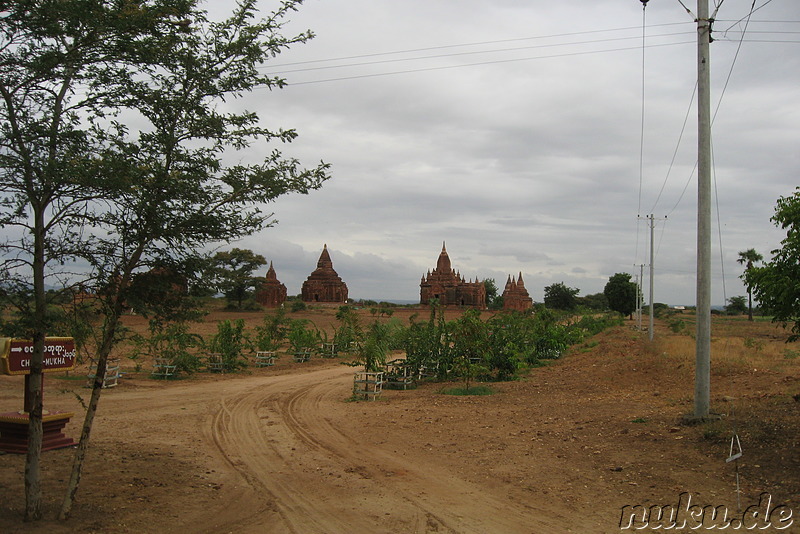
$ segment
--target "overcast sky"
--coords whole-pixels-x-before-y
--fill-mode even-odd
[[[280,198],[270,206],[280,224],[228,247],[250,248],[273,262],[279,279],[297,295],[326,242],[336,269],[354,298],[418,300],[420,277],[434,267],[444,240],[454,268],[468,279],[494,278],[501,289],[508,275],[521,272],[534,301],[543,301],[543,287],[558,282],[580,289],[580,296],[601,292],[609,277],[621,271],[637,275],[643,263],[648,287],[649,239],[646,216],[653,213],[655,223],[655,302],[694,304],[696,248],[696,108],[692,103],[696,77],[696,24],[678,0],[651,0],[645,14],[638,0],[547,1],[543,0],[307,0],[284,27],[287,35],[311,29],[317,36],[265,64],[265,71],[286,77],[290,86],[278,91],[258,90],[243,103],[259,113],[265,126],[297,129],[300,138],[280,150],[312,167],[321,160],[332,164],[332,178],[317,192]],[[753,0],[725,0],[717,12],[711,53],[714,168],[714,251],[713,304],[723,304],[725,296],[745,295],[737,252],[753,248],[768,257],[783,236],[770,221],[777,198],[792,194],[800,178],[800,7],[798,0],[756,0],[756,12],[747,20]],[[274,147],[261,147],[235,157],[246,161],[266,154]],[[263,10],[273,10],[275,2],[263,1]],[[696,1],[683,1],[694,12]]]

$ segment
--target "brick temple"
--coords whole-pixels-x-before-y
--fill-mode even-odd
[[[280,307],[286,301],[287,293],[287,287],[279,281],[271,261],[265,278],[256,290],[255,299],[261,305],[269,308]]]
[[[514,279],[510,274],[503,292],[503,310],[526,311],[532,307],[533,301],[524,285],[522,274],[520,271],[518,279]]]
[[[427,305],[433,299],[438,299],[439,304],[446,306],[462,306],[486,309],[486,293],[484,284],[476,278],[472,281],[467,282],[462,275],[451,267],[451,262],[443,242],[443,247],[438,259],[436,268],[422,277],[420,285],[420,304]]]
[[[332,262],[326,245],[325,245],[318,261],[317,267],[309,276],[302,286],[302,290],[301,297],[304,302],[317,302],[346,303],[348,296],[348,288],[333,268]]]

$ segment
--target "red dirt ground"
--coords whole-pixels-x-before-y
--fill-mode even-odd
[[[693,505],[726,505],[734,515],[737,509],[734,463],[725,463],[735,424],[745,453],[739,463],[742,509],[758,504],[762,491],[794,512],[792,525],[781,532],[800,532],[800,403],[792,397],[800,392],[798,346],[783,344],[784,333],[768,323],[749,324],[745,319],[714,326],[712,409],[725,415],[718,421],[691,427],[679,422],[693,407],[693,356],[690,337],[658,324],[653,345],[628,326],[611,329],[581,344],[551,365],[530,370],[517,381],[490,384],[496,393],[489,396],[443,396],[441,383],[425,383],[410,391],[385,391],[378,401],[349,401],[353,369],[333,360],[317,358],[299,364],[284,355],[275,367],[222,375],[200,373],[182,380],[154,380],[123,357],[127,372],[119,386],[103,393],[73,517],[64,524],[54,520],[67,478],[73,449],[44,452],[42,476],[47,519],[33,524],[22,523],[24,455],[0,454],[0,533],[54,533],[86,532],[387,533],[434,532],[473,533],[619,533],[622,506],[678,504],[680,493],[689,492]],[[82,381],[46,376],[45,408],[76,411],[66,433],[76,437],[83,412],[78,397],[89,398]],[[0,412],[20,409],[22,403],[22,378],[0,375]],[[253,327],[263,315],[214,312],[205,323],[210,330],[218,319],[243,317]],[[303,312],[320,327],[331,328],[333,309]],[[141,318],[127,318],[133,329],[142,328]],[[405,322],[411,311],[401,310],[394,315]]]

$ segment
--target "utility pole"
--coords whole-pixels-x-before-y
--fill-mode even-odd
[[[704,419],[709,416],[710,402],[710,350],[711,328],[711,174],[710,133],[711,126],[710,109],[710,64],[711,20],[709,16],[708,0],[697,0],[697,9],[698,115],[698,205],[697,238],[696,337],[696,355],[694,419]]]
[[[648,331],[649,337],[649,341],[653,342],[654,334],[654,217],[652,213],[648,217],[650,224],[650,254],[649,277],[649,300],[650,304],[649,309],[649,327]]]

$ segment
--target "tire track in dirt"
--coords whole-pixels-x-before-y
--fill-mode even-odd
[[[294,382],[304,382],[306,375],[293,375],[294,378],[281,377],[248,387],[246,391],[222,397],[219,408],[213,416],[208,436],[227,464],[245,480],[251,490],[245,494],[237,494],[219,525],[229,529],[234,525],[237,532],[263,532],[268,525],[270,532],[286,532],[295,533],[343,531],[349,527],[339,517],[318,506],[312,497],[302,490],[307,484],[293,484],[291,459],[287,457],[286,448],[291,449],[291,437],[280,424],[270,425],[268,434],[259,412],[259,407],[289,393],[295,387]],[[231,521],[231,517],[239,517],[238,521]],[[206,531],[217,531],[215,526]]]
[[[503,495],[493,495],[484,488],[466,481],[439,465],[423,464],[416,458],[401,458],[389,451],[361,444],[347,428],[359,424],[342,404],[344,392],[349,391],[350,369],[335,367],[307,373],[261,378],[223,396],[206,430],[206,437],[226,464],[248,486],[233,488],[224,512],[204,521],[201,531],[216,532],[221,528],[243,532],[337,533],[342,532],[447,532],[470,533],[563,532],[566,523],[551,510],[508,501]]]
[[[319,448],[345,464],[355,462],[363,465],[356,467],[399,499],[411,503],[417,510],[416,524],[463,533],[508,532],[563,532],[565,521],[551,510],[523,505],[513,505],[506,498],[492,495],[484,489],[461,479],[437,465],[422,464],[417,461],[407,460],[382,449],[364,446],[335,426],[326,414],[331,413],[325,406],[345,390],[347,383],[343,381],[322,383],[300,389],[285,399],[281,413],[293,432],[309,446]]]

